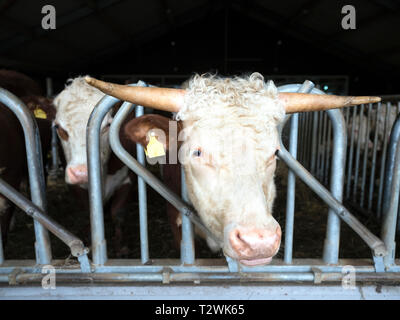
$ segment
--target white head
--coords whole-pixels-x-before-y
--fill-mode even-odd
[[[279,249],[281,237],[281,228],[272,215],[272,208],[275,195],[274,175],[276,164],[275,154],[279,147],[277,125],[283,120],[285,113],[326,109],[379,101],[377,97],[346,97],[293,93],[279,93],[272,82],[266,84],[261,74],[255,73],[248,77],[223,79],[211,76],[196,76],[190,81],[186,90],[159,88],[136,88],[106,83],[90,78],[86,81],[108,94],[133,103],[168,111],[177,112],[177,119],[183,121],[183,144],[179,152],[179,158],[184,167],[189,197],[205,224],[212,233],[223,240],[223,250],[225,254],[248,265],[255,265],[268,263]],[[143,129],[157,126],[155,121],[143,121],[142,126],[130,126],[134,131],[131,136],[141,140],[148,133]],[[139,125],[141,118],[133,120]]]
[[[279,225],[272,215],[272,209],[275,196],[274,174],[276,166],[276,152],[279,147],[279,140],[277,126],[284,118],[285,112],[284,105],[279,101],[277,89],[272,82],[265,84],[263,77],[256,72],[248,78],[227,78],[223,79],[215,77],[195,76],[190,82],[185,95],[185,103],[176,116],[184,123],[184,142],[180,150],[180,160],[183,160],[189,197],[207,227],[218,237],[224,240],[223,250],[226,255],[250,265],[268,262],[279,250],[281,230]]]
[[[86,151],[86,127],[91,113],[98,102],[104,97],[104,93],[93,87],[87,84],[83,77],[76,77],[78,78],[68,80],[67,87],[54,99],[54,103],[56,110],[55,125],[62,144],[67,164],[65,174],[65,179],[67,183],[85,185],[88,181],[88,175]],[[108,160],[110,153],[110,149],[107,132],[112,119],[111,115],[107,114],[101,126],[101,158],[103,167]]]

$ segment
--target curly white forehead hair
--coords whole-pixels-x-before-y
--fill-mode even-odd
[[[251,124],[257,131],[267,129],[283,120],[285,115],[285,110],[283,105],[278,98],[278,91],[272,80],[265,83],[264,78],[260,73],[254,73],[249,76],[229,78],[224,78],[213,75],[196,75],[190,79],[186,91],[184,105],[176,116],[176,120],[200,122],[207,121],[208,125],[212,119],[224,119],[224,123],[233,122],[239,122],[244,125]]]

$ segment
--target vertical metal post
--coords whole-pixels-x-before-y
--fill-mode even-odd
[[[144,265],[149,262],[149,252],[148,239],[147,208],[147,199],[146,184],[142,177],[138,176],[138,187],[139,209],[139,216],[140,232],[141,254],[141,261]],[[145,156],[143,147],[138,143],[136,147],[137,153],[137,158],[139,163],[145,168]],[[144,114],[144,110],[143,106],[136,106],[135,115],[136,117],[140,117]]]
[[[385,216],[388,211],[390,206],[391,189],[393,181],[394,169],[396,162],[396,151],[398,147],[398,143],[400,138],[400,115],[398,115],[391,130],[389,146],[387,154],[385,170],[385,177],[384,181],[385,181],[383,193],[382,207],[382,211]]]
[[[356,123],[356,114],[357,108],[353,106],[352,119],[351,133],[350,144],[350,152],[348,162],[347,175],[346,194],[346,199],[350,198],[351,183],[352,173],[353,160],[354,144],[354,131]]]
[[[313,112],[313,116],[312,123],[313,127],[312,128],[312,132],[311,151],[311,167],[310,172],[315,175],[316,174],[316,170],[315,166],[317,155],[317,143],[318,123],[318,112]]]
[[[93,110],[88,121],[87,128],[87,156],[88,168],[89,190],[90,217],[91,225],[92,260],[94,264],[103,265],[107,260],[106,240],[104,234],[103,194],[102,183],[102,171],[100,155],[100,133],[102,121],[115,104],[120,100],[110,96],[104,96],[97,104]]]
[[[362,171],[361,193],[360,200],[360,204],[361,208],[364,208],[364,200],[365,194],[366,180],[367,162],[369,146],[369,136],[370,128],[371,116],[372,104],[369,104],[368,107],[367,124],[365,141],[364,148],[363,164]]]
[[[32,202],[45,212],[46,210],[45,184],[44,177],[43,164],[40,139],[38,127],[33,115],[25,105],[14,95],[6,90],[0,88],[0,102],[9,108],[17,117],[20,122],[24,132],[29,178],[29,183]],[[37,264],[51,264],[51,249],[48,231],[38,222],[34,219],[35,238],[36,236],[35,248],[36,260]]]
[[[324,184],[327,185],[328,185],[329,181],[329,173],[331,157],[330,158],[331,150],[331,145],[332,141],[331,137],[332,127],[331,121],[329,121],[328,124],[328,131],[327,150],[327,159],[325,171],[325,179]]]
[[[400,147],[399,143],[400,135],[400,116],[398,115],[395,123],[392,129],[390,139],[387,162],[385,178],[386,176],[385,190],[383,198],[383,206],[382,210],[383,214],[383,220],[381,232],[381,237],[384,242],[387,249],[388,253],[384,258],[384,263],[386,267],[394,264],[396,243],[395,244],[396,225],[398,210],[400,187]]]
[[[389,118],[391,110],[391,105],[389,101],[386,105],[385,123],[384,126],[384,134],[383,147],[381,161],[380,180],[379,182],[377,212],[378,218],[381,218],[381,216],[382,210],[381,212],[382,207],[381,202],[382,204],[382,199],[384,180],[384,176],[386,161],[386,154],[388,141],[389,131]]]
[[[324,183],[326,174],[325,171],[327,159],[328,158],[327,154],[329,151],[329,149],[327,147],[328,143],[327,145],[327,117],[326,113],[324,113],[323,120],[323,130],[322,137],[323,135],[322,142],[323,140],[322,147],[322,155],[321,178],[321,182]]]
[[[363,137],[364,133],[362,131],[363,126],[364,110],[364,105],[362,104],[359,109],[359,115],[358,134],[356,148],[355,165],[354,174],[353,191],[352,198],[355,203],[356,201],[358,183],[359,167],[360,153],[361,141],[363,138],[368,139],[368,137]]]
[[[373,194],[375,182],[375,172],[376,164],[377,148],[378,140],[379,122],[379,114],[381,109],[381,103],[378,103],[377,107],[375,123],[375,131],[373,144],[372,161],[372,165],[371,170],[369,187],[368,202],[368,210],[371,210],[372,206]]]
[[[286,212],[285,235],[285,244],[284,261],[288,264],[292,262],[293,242],[294,217],[295,203],[295,174],[289,169],[288,176],[287,191]],[[290,137],[289,146],[289,151],[291,155],[295,158],[297,157],[298,133],[298,113],[291,115]],[[311,81],[305,81],[300,88],[295,91],[302,93],[308,93],[313,89],[314,85]]]
[[[3,246],[2,239],[1,224],[0,227],[0,265],[4,263],[4,255]]]
[[[332,123],[333,133],[332,163],[331,168],[330,188],[332,196],[341,202],[343,198],[344,172],[346,159],[347,133],[342,112],[336,109],[326,111]],[[340,230],[340,219],[331,208],[328,213],[327,229],[323,253],[323,259],[325,263],[334,264],[338,263],[339,252]]]
[[[181,253],[181,260],[182,264],[186,265],[190,265],[194,264],[195,258],[195,246],[194,241],[193,226],[189,218],[181,213],[182,221],[182,230]],[[185,173],[182,165],[181,167],[181,194],[182,198],[185,202],[189,203],[185,178]]]

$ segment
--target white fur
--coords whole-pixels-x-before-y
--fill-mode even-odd
[[[86,153],[86,128],[89,117],[94,108],[104,95],[101,91],[87,84],[82,76],[77,78],[68,80],[68,84],[64,90],[54,99],[54,104],[56,108],[56,115],[55,122],[65,130],[69,134],[68,142],[61,139],[67,163],[67,167],[87,164]],[[103,165],[107,161],[110,153],[110,147],[108,141],[108,134],[101,135],[101,153]],[[111,115],[107,114],[102,124],[102,128],[112,120]]]
[[[228,245],[224,232],[225,227],[229,225],[275,229],[278,225],[272,216],[272,207],[275,196],[275,185],[273,180],[276,164],[275,153],[279,145],[277,126],[284,118],[285,113],[283,104],[279,101],[277,87],[271,82],[266,84],[260,74],[254,73],[248,77],[222,78],[211,76],[195,76],[188,85],[184,106],[177,115],[177,120],[183,120],[185,140],[180,151],[180,160],[183,160],[189,197],[205,223],[213,233],[225,240],[224,252],[235,259],[235,254]],[[195,150],[201,148],[201,157],[195,156]]]
[[[87,123],[92,112],[97,103],[104,97],[103,93],[94,87],[87,84],[83,77],[76,77],[78,78],[68,80],[68,84],[64,90],[53,100],[57,111],[55,121],[61,127],[68,133],[69,137],[67,141],[61,139],[63,148],[67,163],[67,168],[85,164],[87,168],[86,145],[86,131]],[[128,171],[126,167],[117,172],[114,176],[107,175],[107,162],[111,152],[106,125],[112,121],[111,111],[109,112],[104,119],[101,126],[101,135],[100,148],[102,167],[103,181],[105,181],[105,199],[109,199],[118,186],[122,183],[126,182]],[[66,173],[66,182],[69,183],[67,172]],[[80,185],[84,188],[88,187],[85,185]]]

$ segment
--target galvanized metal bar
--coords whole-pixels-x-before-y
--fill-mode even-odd
[[[312,126],[313,124],[312,131],[311,151],[310,155],[311,157],[311,161],[310,172],[315,175],[316,173],[316,165],[317,149],[317,145],[318,125],[318,112],[313,112],[312,115],[313,113]]]
[[[390,204],[390,200],[392,184],[396,157],[396,152],[400,137],[400,115],[397,115],[396,121],[395,121],[390,134],[389,149],[388,147],[387,154],[385,170],[385,183],[383,191],[382,207],[382,211],[384,215],[385,215],[389,208]]]
[[[338,110],[328,110],[327,113],[331,121],[333,130],[332,160],[331,167],[330,189],[332,196],[339,202],[341,202],[343,198],[344,174],[346,158],[347,136],[347,132],[342,113]],[[332,207],[328,214],[327,229],[323,252],[323,260],[327,263],[337,263],[339,254],[340,232],[340,220]]]
[[[296,158],[297,158],[300,163],[303,163],[302,159],[303,151],[305,151],[301,149],[301,147],[303,140],[303,123],[304,119],[301,115],[298,115],[298,134],[297,145],[298,153]]]
[[[308,141],[310,141],[312,142],[313,126],[313,122],[314,114],[316,113],[307,113],[308,119],[309,119],[308,130]],[[312,154],[313,148],[312,143],[308,143],[307,142],[308,148],[308,165],[307,169],[311,171],[311,163],[313,157],[314,159],[313,152]]]
[[[311,271],[312,272],[276,273],[250,273],[244,274],[236,272],[232,273],[172,273],[168,272],[162,273],[112,273],[70,274],[66,273],[57,275],[57,281],[60,283],[88,284],[86,283],[121,283],[148,282],[157,282],[167,284],[187,282],[193,283],[201,283],[202,281],[213,282],[229,281],[232,283],[245,279],[247,283],[292,282],[311,282],[315,283],[330,282],[342,282],[345,278],[346,274],[341,272],[335,273],[322,273],[319,275]],[[391,280],[396,283],[400,281],[399,275],[395,273],[384,274],[369,274],[371,273],[361,274],[357,273],[357,281],[361,282]],[[15,284],[34,283],[41,282],[43,278],[43,274],[26,274],[22,273],[15,276]],[[9,280],[7,276],[0,276],[0,282],[8,282]],[[242,291],[246,288],[242,286]]]
[[[356,147],[355,166],[354,173],[353,192],[352,196],[353,202],[356,202],[357,190],[358,183],[359,167],[360,153],[361,145],[361,141],[364,137],[366,139],[368,138],[362,136],[363,132],[362,132],[364,113],[364,105],[362,104],[359,108],[359,115],[358,134]]]
[[[140,238],[141,252],[141,260],[144,265],[150,261],[149,255],[148,230],[147,215],[147,197],[146,184],[142,177],[138,176],[138,187],[139,209]],[[146,162],[144,150],[143,146],[137,143],[136,147],[137,155],[137,159],[140,164],[144,167]],[[143,106],[136,106],[135,115],[136,117],[140,117],[144,114],[144,110]],[[128,114],[132,109],[132,104],[130,104],[130,107],[126,106]],[[129,105],[125,101],[124,106],[125,104]]]
[[[396,228],[398,210],[400,187],[400,149],[398,145],[397,146],[393,176],[393,180],[391,186],[391,190],[390,202],[388,210],[384,213],[381,233],[381,237],[384,242],[386,247],[388,251],[388,255],[384,256],[384,262],[385,266],[393,265],[394,264],[396,244],[395,242]]]
[[[372,233],[363,225],[340,203],[338,199],[334,198],[332,194],[314,177],[303,167],[296,160],[292,158],[288,151],[281,147],[277,154],[288,166],[292,170],[296,173],[296,175],[318,195],[332,210],[335,215],[349,225],[364,241],[373,251],[376,256],[384,256],[386,252],[384,243]],[[324,262],[336,264],[338,262],[328,262],[324,258]],[[337,247],[336,241],[332,243]],[[330,252],[331,255],[327,257],[335,256]]]
[[[399,172],[400,168],[400,149],[399,145],[400,137],[400,114],[398,114],[391,131],[390,138],[387,160],[386,161],[385,184],[384,189],[382,205],[383,221],[382,225],[381,236],[384,241],[389,253],[384,259],[385,266],[394,264],[395,250],[395,242],[396,224],[398,212],[399,188],[399,184],[400,176]]]
[[[370,128],[371,116],[372,104],[369,104],[368,107],[367,121],[366,132],[364,148],[364,152],[362,168],[362,175],[361,188],[360,201],[359,203],[361,208],[364,208],[364,199],[365,195],[366,179],[367,165],[369,146],[369,142],[370,142],[369,138]]]
[[[323,113],[322,111],[318,111],[318,124],[317,143],[317,149],[316,153],[317,157],[316,164],[316,174],[315,174],[318,179],[321,180],[321,161],[322,135],[322,125],[323,127],[322,121]]]
[[[186,215],[182,215],[182,230],[181,253],[181,258],[182,264],[189,265],[194,264],[195,260],[195,248],[194,237],[193,226],[190,220]],[[189,203],[189,198],[188,198],[186,182],[185,177],[185,173],[182,165],[181,167],[181,194],[183,201]]]
[[[328,123],[328,132],[327,151],[327,158],[326,167],[325,171],[326,171],[324,184],[328,186],[329,180],[330,165],[331,159],[330,155],[331,153],[331,149],[332,137],[331,139],[332,131],[332,125],[330,121]]]
[[[179,259],[153,259],[153,264],[149,265],[143,265],[140,259],[109,259],[106,265],[93,265],[92,270],[96,273],[161,273],[166,271],[183,273],[187,272],[198,273],[217,273],[230,272],[229,267],[226,263],[225,259],[218,258],[216,259],[196,259],[195,265],[183,265]],[[253,266],[240,265],[240,272],[244,273],[263,272],[272,272],[276,273],[293,272],[310,272],[314,269],[319,269],[322,273],[341,272],[344,266],[350,265],[354,267],[356,273],[375,273],[375,268],[372,259],[340,259],[338,264],[326,264],[320,259],[294,259],[291,265],[286,265],[282,259],[274,259],[269,265]],[[35,261],[31,260],[6,260],[4,264],[0,266],[0,275],[6,275],[15,274],[16,271],[26,273],[41,273],[41,266],[36,265]],[[82,273],[77,265],[64,265],[64,260],[53,260],[57,270],[57,274],[66,273]],[[395,264],[386,268],[386,272],[396,272],[400,273],[400,260],[396,259]]]
[[[332,123],[333,129],[333,152],[331,172],[331,180],[330,187],[332,194],[328,193],[330,198],[339,204],[342,200],[344,179],[344,169],[346,157],[346,130],[343,116],[340,110],[335,109],[326,111]],[[327,232],[324,247],[324,261],[327,263],[337,263],[339,250],[340,228],[340,218],[337,216],[336,207],[331,207],[328,213]],[[300,85],[296,84],[297,85],[292,85],[282,86],[287,90],[294,90],[299,89]],[[325,94],[324,92],[318,89],[314,88],[311,93],[321,94]],[[300,165],[303,170],[306,170],[297,161],[295,165]],[[314,179],[311,174],[306,171],[308,175]],[[323,187],[322,183],[318,183],[319,187]],[[325,198],[322,199],[329,205]],[[281,148],[285,149],[281,142]],[[360,228],[360,226],[356,224],[356,228]],[[292,167],[285,161],[291,169]],[[364,226],[362,230],[366,229],[369,232]],[[298,171],[294,172],[298,175]]]
[[[293,244],[294,215],[295,205],[295,176],[293,172],[289,170],[288,174],[287,191],[286,208],[285,231],[285,242],[284,261],[288,264],[292,262]],[[298,137],[298,113],[291,116],[290,136],[289,149],[290,153],[295,159],[297,155]],[[307,93],[311,91],[314,87],[313,83],[309,81],[305,81],[297,91],[301,93]],[[277,89],[280,90],[281,86]]]
[[[377,148],[378,141],[379,123],[379,114],[382,110],[380,101],[377,105],[377,109],[375,123],[375,132],[373,144],[372,159],[372,163],[371,170],[369,187],[368,202],[368,210],[370,211],[372,208],[373,199],[375,182],[375,170],[376,166]]]
[[[321,182],[324,183],[326,174],[325,170],[327,158],[327,154],[329,151],[329,149],[327,147],[327,117],[326,113],[324,113],[323,118],[323,130],[322,139],[323,143],[322,145],[323,149],[322,150],[323,152],[321,156],[322,156],[321,163]]]
[[[0,265],[2,265],[4,261],[4,256],[3,243],[2,239],[1,224],[0,226]]]
[[[352,118],[351,134],[350,143],[350,149],[348,161],[347,174],[346,195],[346,199],[350,199],[351,184],[352,178],[353,158],[354,138],[354,134],[356,119],[356,113],[357,107],[353,107]]]
[[[46,205],[45,186],[43,164],[40,140],[39,132],[36,121],[34,119],[33,115],[21,100],[19,100],[16,96],[4,89],[0,88],[0,102],[9,108],[17,117],[23,129],[25,140],[25,144],[27,156],[27,162],[29,177],[29,183],[32,202],[38,207],[44,211],[46,211]],[[48,232],[38,221],[34,220],[35,238],[36,236],[35,247],[35,252],[38,265],[39,264],[49,264],[51,261],[51,249]]]
[[[92,260],[94,264],[101,265],[107,262],[107,255],[106,242],[104,234],[103,192],[102,173],[100,154],[100,133],[102,121],[115,104],[120,100],[110,96],[104,96],[97,104],[93,110],[88,121],[86,133],[87,135],[87,156],[88,168],[89,190],[90,217],[91,227]]]
[[[0,177],[0,193],[6,197],[18,207],[52,233],[69,247],[73,256],[78,257],[84,255],[88,252],[88,249],[84,247],[83,242],[78,238],[70,232],[60,225],[60,224],[50,217],[41,209],[36,205],[27,199],[20,193],[2,179]]]
[[[386,105],[385,123],[384,128],[384,137],[382,154],[381,161],[380,179],[379,182],[378,196],[377,211],[378,219],[381,218],[382,210],[381,212],[382,206],[383,187],[384,183],[384,177],[386,161],[386,154],[388,141],[389,131],[389,125],[388,125],[391,109],[391,104],[389,101]]]

